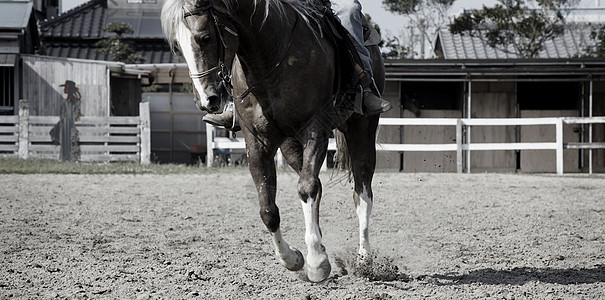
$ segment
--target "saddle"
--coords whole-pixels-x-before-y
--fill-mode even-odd
[[[322,31],[325,38],[330,41],[336,52],[336,68],[334,92],[334,106],[336,107],[354,111],[363,115],[363,105],[362,98],[363,90],[361,86],[373,85],[373,82],[361,82],[358,75],[360,72],[364,72],[363,68],[363,64],[347,30],[341,24],[331,10],[325,5],[322,10],[323,14],[320,18]],[[372,27],[367,19],[363,18],[364,43],[366,47],[378,45],[381,41],[380,34]]]

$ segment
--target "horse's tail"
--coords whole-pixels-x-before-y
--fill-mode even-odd
[[[336,143],[336,152],[334,158],[334,162],[337,168],[347,171],[348,175],[348,181],[350,182],[352,179],[352,161],[347,144],[344,133],[339,130],[335,129],[334,132],[334,136]]]

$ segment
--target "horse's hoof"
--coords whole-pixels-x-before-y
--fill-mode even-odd
[[[328,259],[326,259],[321,262],[319,266],[315,268],[309,266],[308,265],[306,270],[307,272],[307,277],[309,281],[317,283],[322,282],[327,279],[330,274],[331,270],[331,265]]]
[[[363,267],[367,268],[372,267],[373,263],[372,257],[369,254],[365,253],[363,254],[358,254],[357,259],[357,266],[359,267]]]
[[[288,261],[282,260],[283,265],[289,270],[292,271],[298,271],[302,269],[304,265],[304,257],[300,251],[296,249],[292,249],[292,250],[295,254],[295,256],[294,261],[286,262]]]

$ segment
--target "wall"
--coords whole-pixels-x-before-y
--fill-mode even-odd
[[[556,154],[554,150],[522,150],[520,153],[520,168],[521,172],[556,172]],[[554,142],[556,139],[556,128],[552,125],[539,125],[535,126],[521,126],[521,142]],[[575,110],[521,110],[521,118],[569,117],[579,117],[579,112]],[[580,171],[578,167],[579,161],[579,150],[569,149],[563,150],[564,170],[565,173],[571,173]],[[564,125],[564,142],[579,142],[579,135],[573,130],[580,125]]]
[[[471,112],[472,118],[517,118],[581,116],[577,110],[550,109],[546,110],[518,110],[516,96],[516,83],[511,80],[501,82],[472,82],[472,95]],[[555,152],[548,150],[524,150],[519,152],[511,150],[507,151],[471,151],[471,171],[476,172],[516,172],[518,167],[521,172],[556,172]],[[455,153],[445,152],[378,152],[377,163],[377,170],[413,172],[456,172]],[[511,142],[555,142],[555,126],[493,126],[478,127],[471,128],[471,139],[472,143]],[[382,126],[378,136],[378,142],[387,143],[451,143],[455,141],[455,128],[442,126]],[[399,82],[389,81],[384,96],[391,101],[395,108],[391,111],[382,115],[383,118],[416,118],[411,112],[398,109],[401,104],[401,86]],[[605,83],[595,82],[593,88],[594,116],[605,116]],[[462,110],[453,109],[421,109],[421,117],[432,118],[453,118],[468,117],[462,114]],[[580,150],[564,150],[564,172],[579,172]],[[593,172],[605,172],[605,150],[593,150]],[[564,130],[565,142],[580,142],[580,125],[565,125]],[[593,125],[593,142],[605,142],[605,125]],[[585,151],[586,172],[588,161],[588,150]],[[588,128],[584,131],[588,142]],[[407,83],[408,89],[415,83]],[[466,106],[466,96],[462,105]],[[588,92],[585,92],[587,104]],[[423,98],[417,94],[418,99]]]
[[[197,163],[195,155],[191,151],[193,145],[193,149],[205,149],[206,145],[206,123],[202,121],[203,113],[198,110],[192,100],[194,95],[185,93],[174,93],[171,98],[169,93],[144,93],[142,96],[144,102],[149,102],[150,106],[151,130],[151,143],[152,160],[163,163],[173,162],[174,163]]]
[[[605,82],[593,82],[593,116],[605,116]],[[593,172],[598,172],[602,173],[605,172],[605,149],[595,149],[592,154],[593,160]],[[593,142],[605,142],[605,124],[593,124]],[[587,171],[589,162],[588,155],[588,150],[585,150],[585,166],[584,171]],[[585,126],[585,141],[588,141],[588,126]],[[585,101],[586,108],[585,109],[588,113],[588,101]]]
[[[41,56],[22,56],[23,62],[22,76],[23,80],[23,99],[30,100],[31,115],[50,116],[59,115],[61,102],[65,99],[62,85],[68,80],[74,81],[81,95],[81,113],[85,116],[110,116],[108,82],[108,65],[92,61],[86,61],[70,60],[61,58]]]
[[[400,105],[400,98],[401,100],[399,82],[387,81],[385,85],[385,89],[383,97],[391,102],[394,108],[385,113],[381,114],[381,117],[386,118],[401,118]],[[401,159],[400,153],[394,152],[377,151],[377,161],[376,170],[396,172],[400,171]],[[401,128],[400,126],[379,126],[377,136],[377,143],[400,143]]]
[[[515,101],[515,86],[514,82],[473,82],[471,86],[472,95],[471,104],[471,114],[472,118],[516,118]],[[493,172],[514,172],[516,168],[516,158],[515,151],[473,151],[471,154],[471,171],[476,172],[490,171]],[[506,143],[515,142],[515,127],[511,126],[476,126],[471,128],[471,142],[476,143],[493,143],[504,142]]]
[[[456,172],[457,168],[456,163],[456,152],[452,151],[442,152],[412,152],[408,151],[403,153],[403,172]],[[407,144],[450,144],[455,142],[456,137],[455,126],[404,126],[403,133],[403,141]],[[422,110],[422,117],[429,118],[461,118],[461,111],[455,110]],[[404,118],[411,118],[415,116],[407,110],[404,114]]]

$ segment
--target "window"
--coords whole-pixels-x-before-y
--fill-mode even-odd
[[[463,83],[459,82],[404,82],[402,85],[402,94],[404,98],[412,99],[420,109],[458,110],[461,109],[463,90]]]
[[[0,114],[12,114],[14,107],[14,68],[10,67],[2,66],[0,69],[0,83],[1,87],[0,98]]]
[[[521,110],[574,110],[580,107],[579,102],[581,95],[581,84],[578,82],[519,82],[517,86],[518,102]]]

